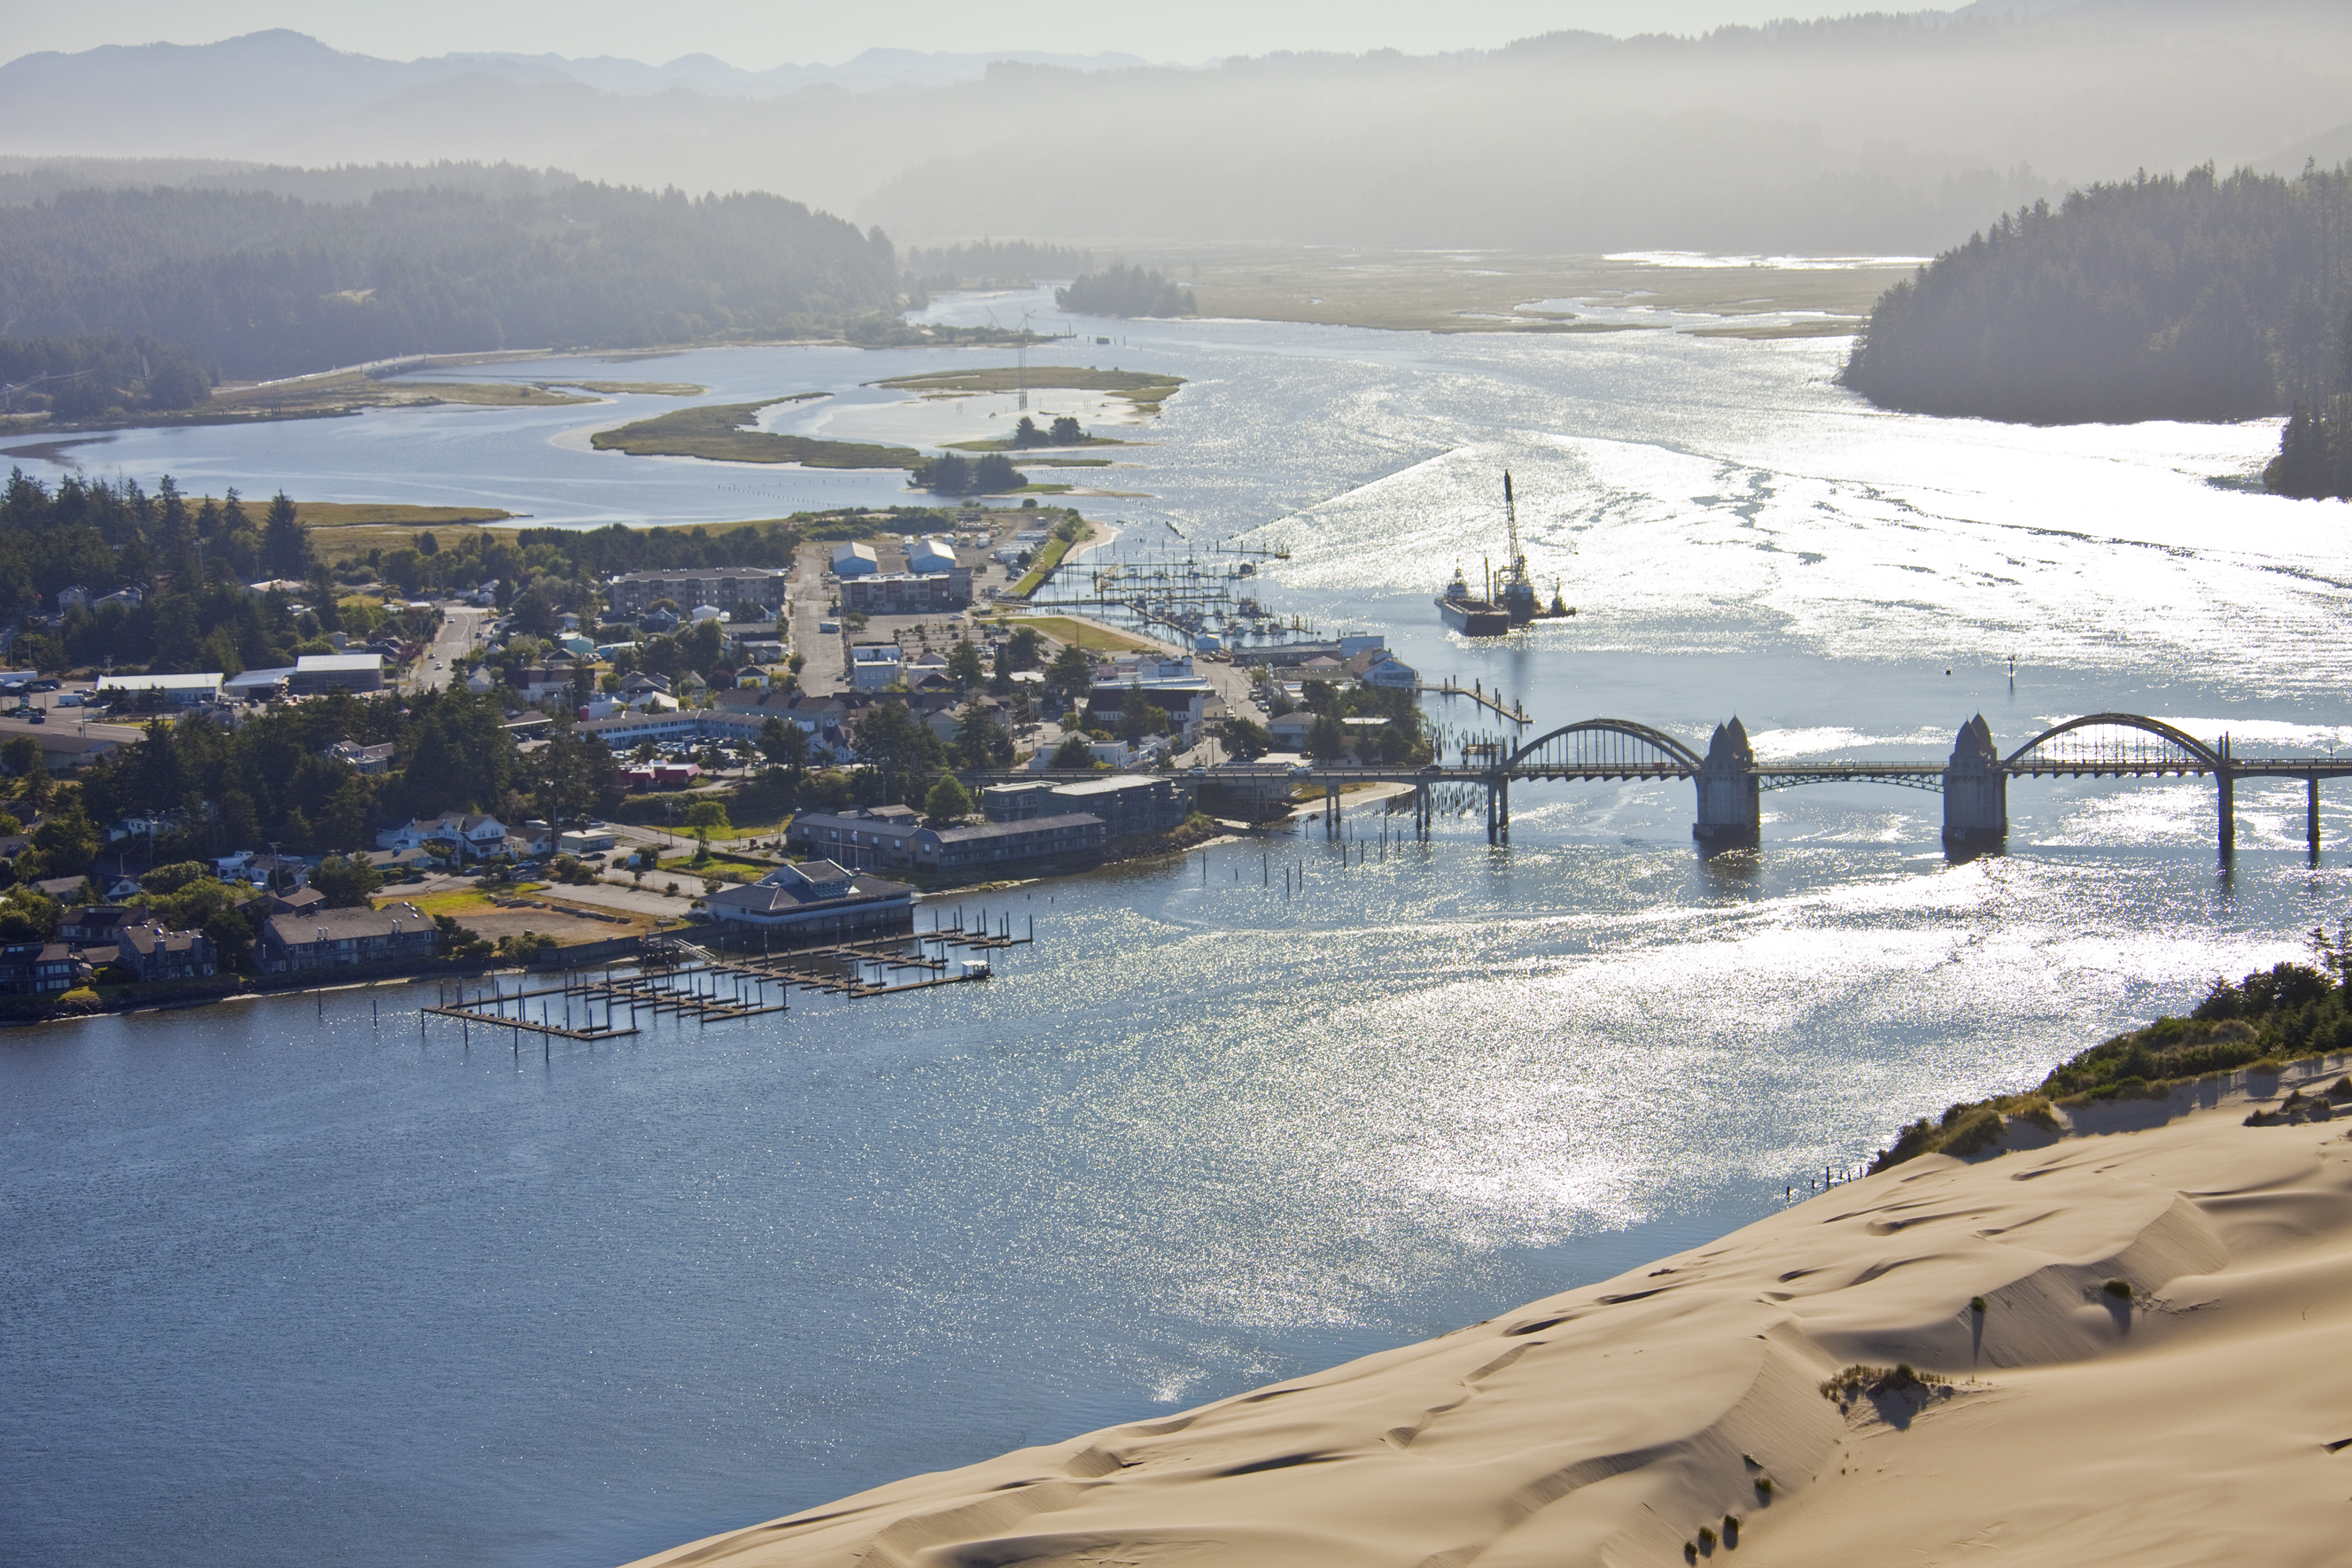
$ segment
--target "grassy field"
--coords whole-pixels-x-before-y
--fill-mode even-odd
[[[512,518],[516,515],[499,508],[432,506],[389,503],[343,503],[296,501],[297,520],[305,529],[336,529],[352,527],[380,527],[407,530],[478,525]]]
[[[648,882],[657,876],[666,875],[698,879],[716,875],[736,882],[751,882],[776,868],[772,863],[739,858],[715,850],[708,860],[696,864],[691,854],[661,862],[657,870],[648,873]]]
[[[1161,374],[1100,370],[1092,367],[1039,366],[1025,371],[1025,384],[1030,390],[1062,389],[1115,393],[1147,412],[1157,412],[1160,405],[1183,385],[1183,378]],[[932,395],[954,395],[1016,391],[1024,384],[1024,374],[1016,365],[931,373],[884,380],[874,384]]]
[[[648,932],[667,922],[650,914],[566,900],[560,889],[526,883],[516,889],[516,895],[549,904],[549,909],[500,908],[489,897],[475,889],[457,889],[423,896],[403,896],[396,888],[388,888],[374,897],[378,907],[394,902],[411,902],[428,917],[447,916],[488,940],[520,934],[526,931],[551,937],[567,945]],[[592,910],[594,918],[573,910]]]
[[[1105,651],[1157,650],[1157,645],[1130,636],[1066,616],[1021,616],[1007,621],[1008,626],[1032,627],[1054,640],[1091,652]]]
[[[462,920],[469,914],[491,912],[494,909],[487,896],[474,889],[455,889],[421,896],[402,894],[396,887],[381,890],[373,900],[379,908],[389,903],[411,903],[429,918],[446,915]]]
[[[1507,252],[1431,252],[1323,249],[1266,246],[1173,247],[1157,252],[1150,260],[1194,289],[1202,315],[1423,331],[1521,332],[1597,330],[1604,324],[1581,321],[1575,308],[1548,303],[1540,312],[1518,309],[1540,301],[1586,300],[1611,306],[1640,305],[1742,317],[1769,312],[1815,311],[1858,320],[1888,287],[1912,274],[1909,261],[1807,266],[1692,266],[1591,256],[1557,257]],[[1738,330],[1736,336],[1831,336],[1853,330],[1852,320],[1839,325],[1818,321]],[[1709,335],[1735,335],[1735,322],[1699,330]]]
[[[709,405],[677,411],[595,434],[592,443],[599,450],[616,450],[637,456],[683,456],[714,460],[796,464],[824,468],[913,468],[924,460],[914,448],[866,443],[826,441],[741,428],[764,407],[824,395],[806,393],[734,405]]]
[[[489,406],[543,406],[589,404],[593,397],[569,395],[522,383],[432,383],[404,380],[375,381],[356,371],[282,382],[219,387],[196,413],[263,415],[277,417],[345,411],[367,407],[425,406],[447,403]]]

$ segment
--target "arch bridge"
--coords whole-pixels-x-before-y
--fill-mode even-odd
[[[2011,778],[2210,776],[2217,782],[2217,844],[2224,860],[2234,853],[2234,783],[2239,777],[2300,778],[2306,783],[2306,839],[2315,855],[2319,846],[2318,781],[2352,775],[2352,756],[2241,755],[2226,733],[2211,743],[2145,715],[2101,711],[2054,724],[2002,756],[1981,714],[1961,726],[1947,759],[1759,763],[1738,718],[1718,725],[1704,755],[1662,729],[1626,719],[1598,717],[1560,726],[1507,752],[1501,746],[1465,747],[1461,763],[1416,770],[1314,764],[1307,775],[1324,788],[1327,831],[1338,830],[1339,788],[1349,783],[1381,781],[1412,784],[1416,828],[1426,833],[1433,817],[1432,786],[1454,784],[1485,788],[1489,841],[1507,840],[1512,783],[1692,779],[1698,794],[1694,836],[1708,850],[1756,845],[1759,837],[1761,792],[1814,784],[1869,782],[1931,791],[1945,797],[1944,839],[1957,847],[1997,845],[2007,837],[2007,790]]]

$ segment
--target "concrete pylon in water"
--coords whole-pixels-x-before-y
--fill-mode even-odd
[[[1759,784],[1753,772],[1754,754],[1741,721],[1736,717],[1717,728],[1696,780],[1697,816],[1693,834],[1704,852],[1754,847],[1759,843],[1760,824]]]
[[[1981,847],[2000,844],[2006,838],[2006,775],[1985,718],[1979,713],[1958,731],[1955,746],[1943,775],[1944,816],[1943,840],[1948,845]]]

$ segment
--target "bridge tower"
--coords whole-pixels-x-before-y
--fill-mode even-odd
[[[1736,717],[1717,728],[1696,779],[1697,817],[1693,833],[1705,853],[1759,845],[1760,834],[1760,789],[1754,770],[1755,755],[1741,721]]]
[[[1994,846],[2006,839],[2006,774],[1992,740],[1988,722],[1980,713],[1960,728],[1943,778],[1944,811],[1943,840],[1949,846]]]

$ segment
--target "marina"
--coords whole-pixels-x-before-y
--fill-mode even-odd
[[[510,990],[505,976],[493,976],[489,987],[442,992],[440,1001],[419,1008],[420,1032],[430,1016],[457,1022],[468,1035],[475,1026],[571,1041],[592,1042],[638,1034],[641,1020],[667,1016],[704,1026],[788,1013],[793,988],[858,1001],[987,980],[994,973],[990,961],[950,959],[951,950],[996,954],[1035,942],[1034,918],[1024,935],[1013,935],[1009,915],[992,932],[983,911],[976,929],[965,931],[960,909],[952,924],[942,924],[936,910],[929,932],[772,950],[764,942],[758,956],[734,955],[678,938],[662,939],[645,963],[622,973],[609,963],[594,973],[567,973],[555,984],[533,987],[519,976]]]

